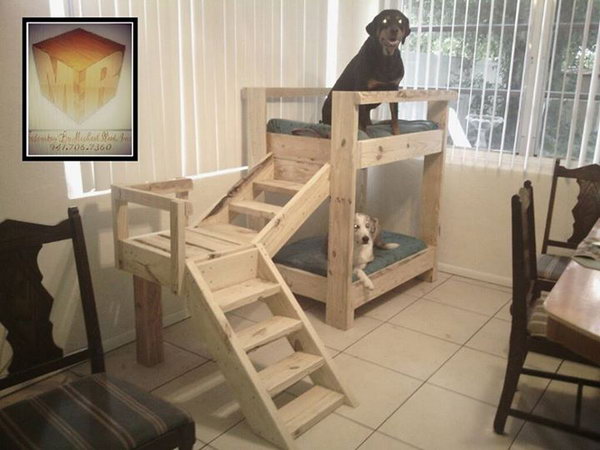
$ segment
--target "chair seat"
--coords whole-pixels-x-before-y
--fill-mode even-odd
[[[537,260],[538,277],[546,280],[557,281],[559,277],[563,272],[568,264],[571,260],[571,258],[567,256],[561,256],[545,254],[541,254]]]
[[[547,334],[547,326],[548,316],[546,311],[544,307],[545,296],[540,296],[535,302],[531,310],[531,314],[529,318],[527,327],[528,331],[531,336],[542,337],[546,338]]]
[[[36,396],[8,406],[0,411],[0,448],[86,449],[131,449],[147,443],[171,430],[193,421],[188,415],[166,402],[130,384],[103,374],[89,376]]]

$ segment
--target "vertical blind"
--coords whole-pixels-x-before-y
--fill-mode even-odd
[[[64,0],[64,14],[75,17],[94,17],[129,16],[138,17],[138,115],[139,119],[138,140],[139,162],[66,163],[67,178],[74,194],[107,190],[111,183],[151,181],[216,172],[243,167],[241,114],[242,108],[240,92],[243,87],[260,86],[324,86],[326,67],[327,0]],[[320,114],[318,101],[293,99],[288,102],[270,105],[269,117],[281,116],[294,119],[317,120]]]
[[[456,90],[460,96],[450,107],[451,156],[474,156],[500,164],[522,162],[525,168],[536,159],[562,157],[572,166],[600,161],[599,104],[600,58],[595,58],[600,38],[600,0],[271,0],[49,0],[63,4],[66,16],[135,16],[139,18],[138,142],[139,163],[65,163],[70,184],[82,192],[105,190],[111,183],[147,181],[202,174],[243,167],[240,89],[247,86],[324,86],[332,83],[346,65],[337,56],[354,53],[366,35],[359,19],[367,23],[371,17],[355,18],[353,24],[345,21],[357,11],[398,8],[410,18],[412,32],[402,49],[406,72],[401,87]],[[269,105],[268,116],[313,121],[320,119],[320,99],[292,99]],[[404,104],[399,116],[409,119],[421,118],[425,113],[424,104]],[[389,116],[385,106],[376,113],[382,118]]]
[[[407,87],[458,90],[459,98],[452,106],[458,122],[450,134],[454,138],[464,133],[463,146],[469,147],[471,156],[479,154],[500,164],[507,159],[514,162],[517,155],[525,166],[536,157],[564,158],[570,166],[600,161],[599,114],[598,110],[600,95],[598,82],[600,59],[596,57],[600,35],[600,0],[381,0],[381,8],[399,8],[409,17],[414,34],[410,36],[403,50],[403,57],[407,71],[403,85]],[[413,107],[403,111],[409,118],[422,114],[422,109]]]

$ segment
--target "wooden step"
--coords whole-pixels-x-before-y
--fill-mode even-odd
[[[295,439],[296,438],[318,422],[344,402],[344,396],[341,394],[317,385],[282,407],[279,411],[282,419],[285,425]]]
[[[241,214],[246,214],[251,216],[260,217],[268,219],[272,219],[282,208],[278,206],[262,202],[250,200],[239,200],[233,201],[229,204],[230,211]]]
[[[259,376],[265,388],[272,396],[276,395],[291,386],[323,365],[325,360],[322,357],[301,352],[296,352],[271,366],[268,367],[259,372]]]
[[[289,195],[294,195],[305,185],[285,180],[280,180],[272,179],[270,180],[265,180],[257,181],[253,183],[254,188],[258,190],[279,193]]]
[[[276,283],[271,282],[257,278],[250,279],[238,284],[214,291],[214,297],[217,303],[225,313],[226,312],[233,310],[280,292],[280,286]]]
[[[302,322],[296,319],[280,316],[273,316],[267,320],[245,328],[237,333],[239,339],[244,350],[248,352],[259,347],[267,344],[282,337],[286,336],[302,328]]]

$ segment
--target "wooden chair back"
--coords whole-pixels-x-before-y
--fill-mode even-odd
[[[524,187],[520,189],[518,194],[513,196],[511,204],[512,212],[512,250],[513,292],[512,309],[513,333],[517,333],[525,337],[527,333],[527,325],[531,310],[538,294],[536,289],[537,273],[535,249],[535,232],[533,204],[533,191],[530,182],[526,182]]]
[[[0,321],[7,331],[6,339],[13,349],[12,361],[8,367],[8,375],[0,379],[0,390],[5,388],[72,365],[85,360],[90,360],[93,373],[104,372],[104,357],[90,271],[80,215],[77,208],[69,208],[67,219],[54,226],[50,226],[5,219],[0,225],[0,316]],[[54,300],[42,283],[43,276],[37,262],[38,255],[43,245],[65,240],[72,240],[88,345],[88,348],[66,355],[54,342],[52,332],[53,325],[49,318]]]
[[[589,233],[591,229],[600,216],[600,165],[594,164],[574,169],[569,169],[560,165],[560,159],[556,159],[554,169],[550,195],[548,211],[542,247],[542,253],[547,253],[549,246],[572,249],[575,249],[579,244]],[[575,207],[572,210],[574,220],[573,227],[573,234],[565,241],[561,241],[550,239],[550,232],[555,200],[558,181],[559,178],[571,179],[575,179],[579,186],[579,193]]]

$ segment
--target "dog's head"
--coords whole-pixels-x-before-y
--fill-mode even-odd
[[[381,11],[366,27],[367,33],[378,41],[382,47],[384,54],[392,55],[398,47],[400,43],[404,44],[405,39],[411,32],[408,18],[398,10],[391,9]]]
[[[377,227],[377,219],[371,217],[365,214],[357,213],[356,212],[354,222],[354,245],[367,245],[370,243],[372,243],[373,237]]]

